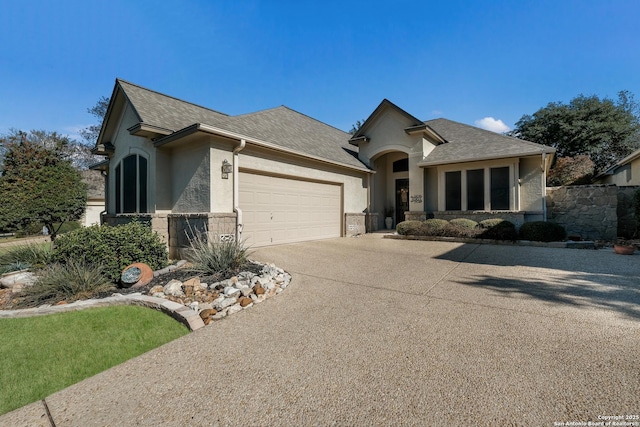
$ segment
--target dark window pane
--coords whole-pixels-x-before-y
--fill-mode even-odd
[[[116,213],[121,213],[121,166],[122,165],[118,164],[115,169],[115,201]]]
[[[393,172],[405,172],[409,170],[408,162],[408,158],[404,159],[403,159],[393,162]]]
[[[445,210],[461,210],[461,171],[454,172],[445,172]]]
[[[122,163],[123,165],[123,181],[122,185],[123,201],[123,213],[132,213],[136,212],[137,190],[136,192],[137,170],[137,155],[132,155],[125,158]]]
[[[475,170],[467,170],[467,210],[484,210],[484,169],[479,169]]]
[[[491,168],[491,210],[509,210],[509,167],[503,167],[501,168]]]
[[[147,213],[147,159],[139,155],[139,174],[138,178],[139,190],[139,212],[143,213]]]

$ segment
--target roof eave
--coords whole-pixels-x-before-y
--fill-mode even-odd
[[[359,145],[362,141],[362,143],[366,143],[370,141],[370,139],[366,136],[364,135],[359,137],[349,139],[348,142],[349,144],[360,147],[359,146]]]
[[[507,154],[499,156],[488,156],[469,158],[465,158],[447,161],[441,161],[429,162],[428,160],[424,160],[417,163],[417,166],[422,167],[427,167],[444,165],[460,163],[469,163],[473,162],[500,159],[513,158],[530,157],[538,155],[547,154],[555,155],[555,149],[550,151],[542,151],[525,153],[513,154]]]
[[[275,144],[260,140],[205,124],[199,123],[194,124],[155,141],[154,146],[159,147],[178,140],[195,133],[204,133],[218,136],[237,141],[243,140],[249,144],[293,155],[341,167],[368,173],[373,173],[373,171],[365,166],[359,167],[340,162],[333,161],[328,159],[289,149],[284,148]]]
[[[126,130],[132,135],[151,138],[156,138],[169,135],[174,131],[158,126],[156,126],[142,122],[139,122]]]
[[[421,134],[429,139],[435,140],[438,145],[446,142],[447,141],[443,138],[436,132],[426,124],[420,124],[422,125],[412,126],[404,129],[405,133],[412,135]]]

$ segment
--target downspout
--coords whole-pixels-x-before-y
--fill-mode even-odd
[[[241,242],[243,224],[243,220],[242,211],[239,207],[239,152],[245,148],[246,143],[246,139],[240,139],[240,143],[233,151],[233,199],[234,211],[236,214],[236,229],[235,236],[236,242]]]

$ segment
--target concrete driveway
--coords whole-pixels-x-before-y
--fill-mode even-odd
[[[347,238],[259,249],[253,258],[274,263],[293,274],[292,284],[279,296],[191,334],[46,398],[46,402],[56,426],[125,425],[419,425],[493,425],[552,426],[556,423],[604,422],[606,416],[640,416],[640,256],[616,256],[612,250],[579,250],[391,240],[369,235],[358,238]],[[41,401],[0,418],[0,425],[49,425]]]

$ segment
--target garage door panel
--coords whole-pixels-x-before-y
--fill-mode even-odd
[[[341,236],[341,187],[337,185],[258,175],[241,171],[239,184],[240,188],[240,207],[243,212],[243,237],[249,245],[256,247],[272,244],[285,243],[336,237]]]

